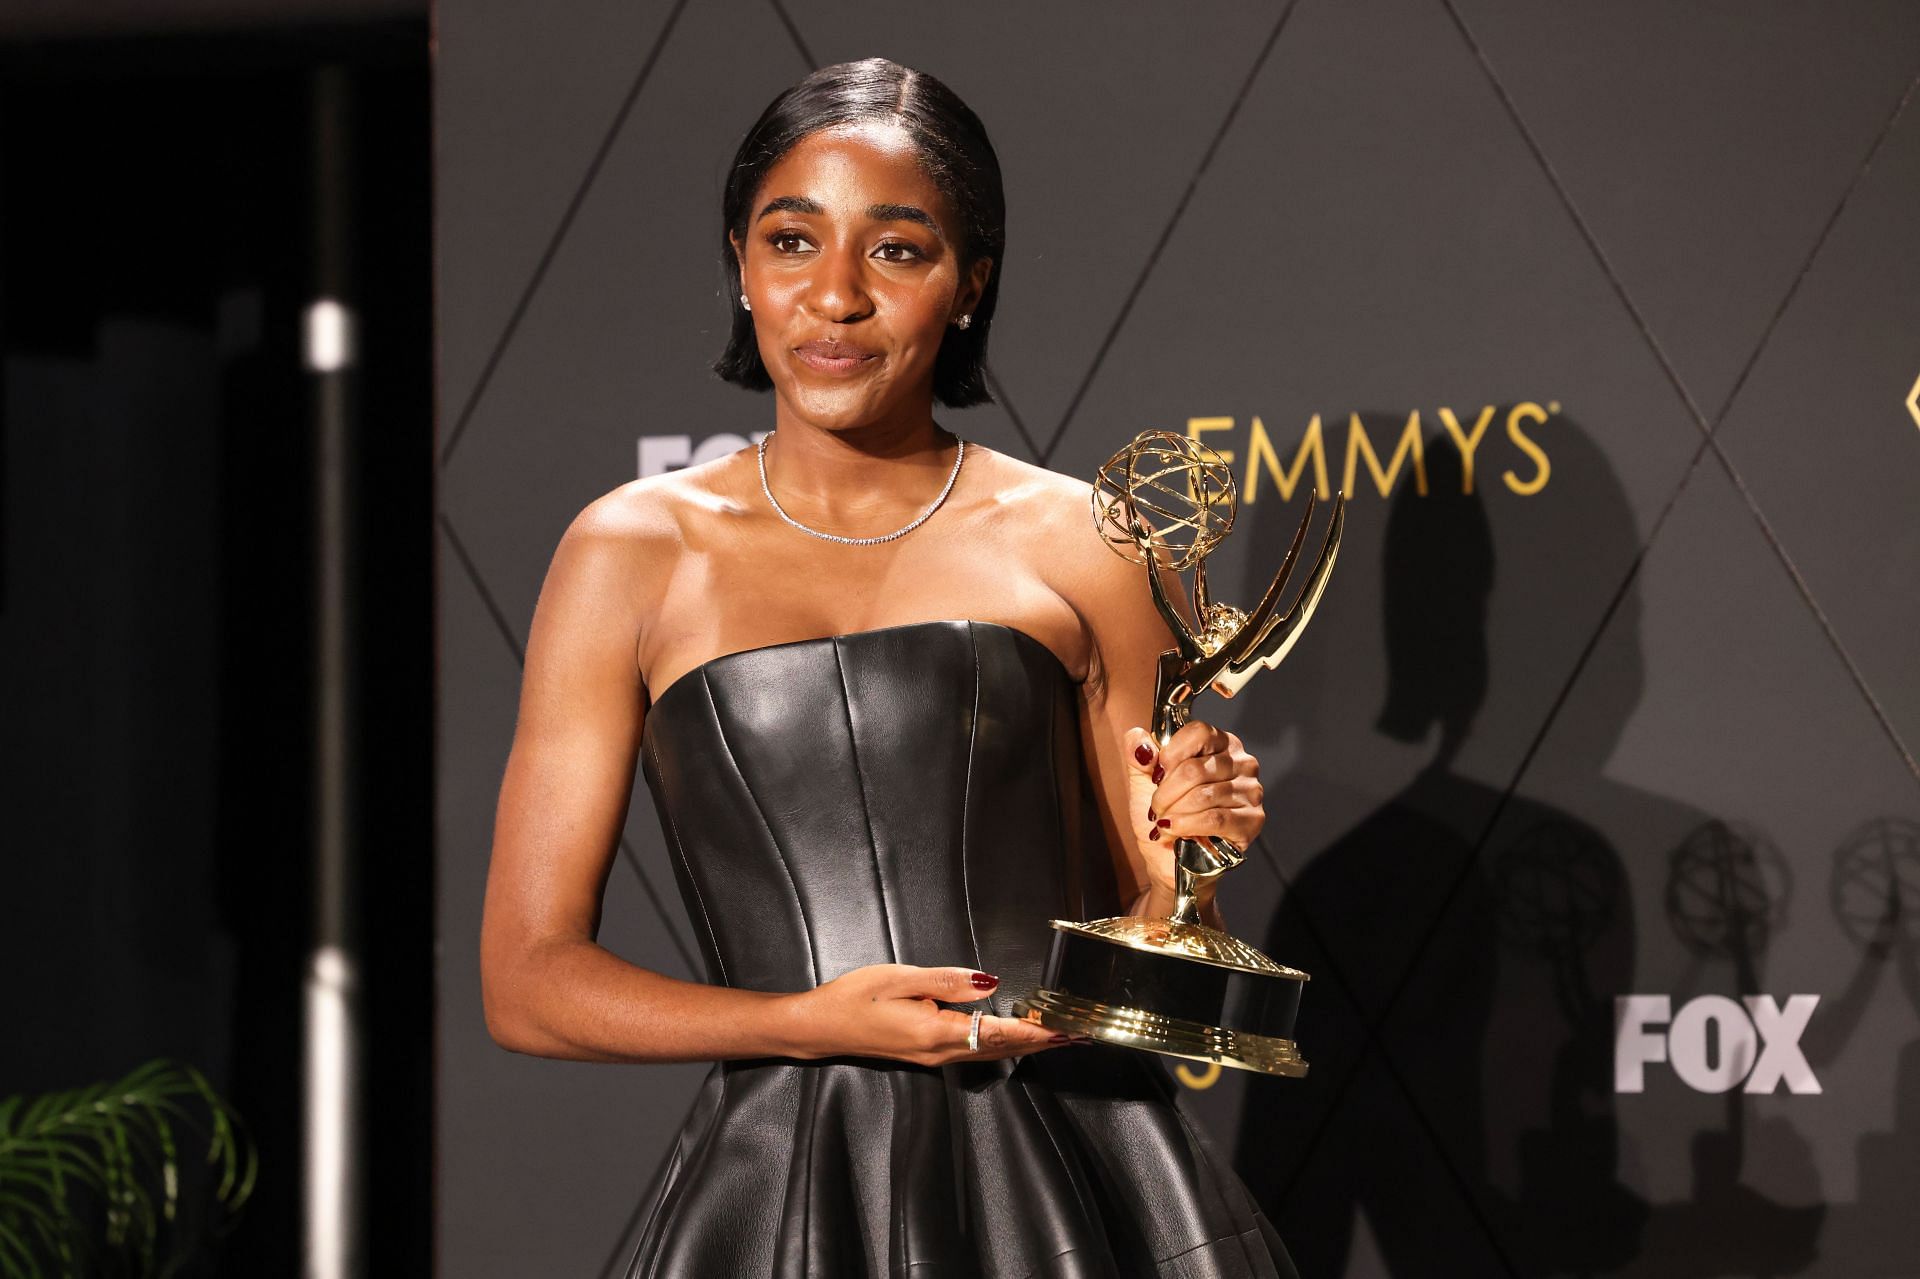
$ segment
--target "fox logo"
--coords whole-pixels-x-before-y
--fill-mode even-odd
[[[1819,998],[1811,994],[1790,995],[1782,1005],[1767,995],[1750,995],[1738,1002],[1723,995],[1703,995],[1690,1000],[1674,1013],[1668,995],[1633,994],[1616,997],[1615,1086],[1618,1093],[1643,1093],[1646,1065],[1665,1062],[1688,1087],[1707,1093],[1725,1093],[1743,1082],[1746,1093],[1769,1094],[1783,1082],[1792,1094],[1819,1094],[1823,1090],[1799,1045]]]

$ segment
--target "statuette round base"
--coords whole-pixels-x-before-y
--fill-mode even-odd
[[[1253,947],[1217,930],[1163,918],[1130,916],[1087,922],[1051,920],[1054,935],[1039,989],[1013,1003],[1013,1014],[1057,1031],[1169,1056],[1287,1077],[1303,1077],[1308,1069],[1293,1040],[1293,1024],[1307,974],[1276,963]]]
[[[1015,1003],[1014,1014],[1058,1032],[1087,1036],[1100,1041],[1174,1057],[1293,1078],[1305,1077],[1308,1067],[1292,1041],[1214,1027],[1122,1006],[1109,1005],[1043,989]]]

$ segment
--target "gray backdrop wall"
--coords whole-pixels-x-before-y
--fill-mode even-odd
[[[1190,430],[1232,456],[1247,502],[1217,579],[1250,596],[1319,475],[1354,492],[1345,552],[1320,618],[1284,669],[1214,716],[1246,736],[1270,781],[1268,834],[1225,898],[1236,929],[1313,974],[1299,1028],[1312,1073],[1300,1083],[1187,1072],[1184,1098],[1264,1200],[1308,1275],[1920,1275],[1909,1211],[1920,1183],[1920,327],[1919,8],[1905,0],[1747,3],[1299,0],[1271,4],[916,6],[846,3],[451,0],[438,6],[440,760],[439,1271],[448,1275],[600,1274],[616,1267],[702,1067],[585,1066],[514,1057],[490,1044],[479,1013],[475,937],[496,792],[513,725],[522,643],[548,556],[575,511],[636,474],[723,453],[771,426],[771,404],[710,376],[728,313],[713,255],[721,174],[738,138],[773,94],[816,65],[880,53],[945,78],[986,120],[1007,171],[1010,245],[991,359],[997,405],[942,416],[969,439],[1081,476],[1142,427]],[[688,934],[645,787],[638,788],[609,896],[603,943],[635,963],[694,977]]]

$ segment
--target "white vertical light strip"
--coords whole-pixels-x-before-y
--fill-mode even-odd
[[[305,1279],[360,1279],[365,1275],[362,1146],[363,1095],[355,850],[356,809],[350,746],[354,713],[352,546],[348,370],[316,370],[313,380],[316,481],[316,654],[313,934],[306,988]],[[351,323],[346,308],[322,301],[309,308],[309,359],[351,360]]]
[[[352,309],[335,299],[323,298],[310,304],[303,315],[303,356],[305,367],[311,372],[332,373],[352,367],[357,357],[357,321]]]
[[[353,1208],[358,1045],[356,1041],[358,982],[354,959],[340,947],[323,944],[311,954],[304,990],[306,1058],[305,1119],[305,1192],[308,1233],[304,1272],[309,1279],[335,1279],[355,1273],[357,1244],[353,1227]]]
[[[314,932],[306,981],[305,1208],[304,1279],[358,1279],[364,1272],[360,1248],[360,1073],[353,849],[354,818],[349,745],[352,713],[350,542],[347,378],[341,363],[351,359],[351,322],[346,308],[323,298],[305,311],[306,360],[314,372],[316,643],[315,695]]]
[[[314,721],[312,935],[305,993],[306,1040],[305,1157],[303,1269],[305,1279],[362,1279],[368,1272],[365,1188],[365,1012],[360,989],[359,804],[353,749],[360,718],[359,592],[355,508],[357,312],[342,300],[355,276],[356,208],[354,185],[355,97],[352,73],[341,65],[324,65],[312,72],[312,275],[310,301],[302,313],[302,362],[308,372],[314,473]]]

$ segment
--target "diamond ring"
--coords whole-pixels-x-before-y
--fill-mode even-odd
[[[976,1052],[980,1051],[979,1034],[983,1012],[977,1009],[971,1012],[970,1021],[970,1027],[967,1039],[967,1047],[969,1052]]]

